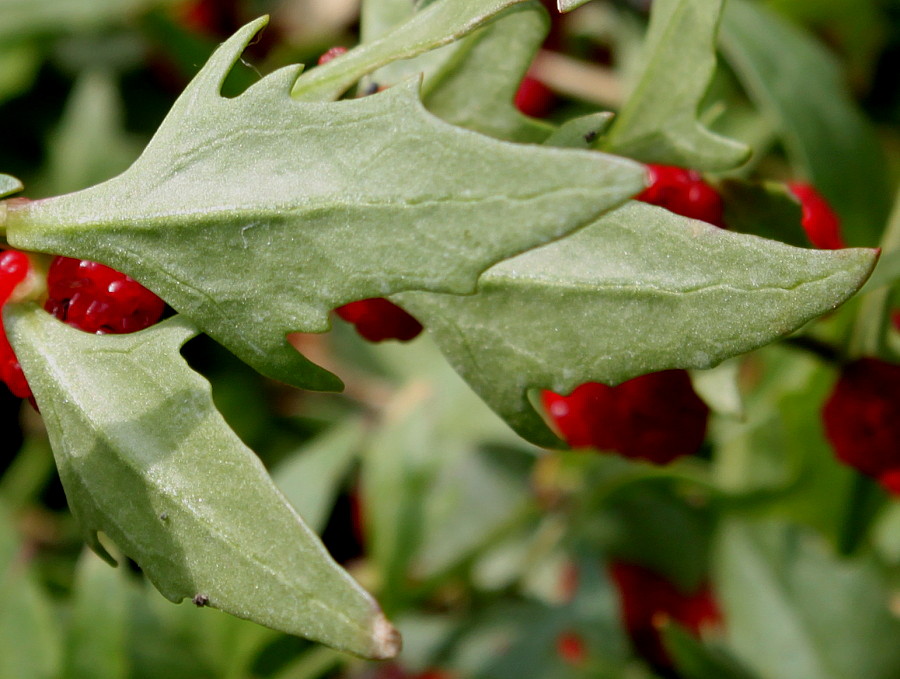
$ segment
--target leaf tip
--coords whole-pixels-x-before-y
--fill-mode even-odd
[[[396,657],[400,652],[402,648],[402,637],[395,627],[391,624],[383,614],[379,611],[374,619],[372,629],[372,645],[370,653],[372,659],[379,660],[388,660]]]
[[[246,24],[219,46],[195,79],[192,85],[212,89],[216,94],[220,93],[223,84],[229,73],[253,38],[269,23],[269,15],[263,15]]]

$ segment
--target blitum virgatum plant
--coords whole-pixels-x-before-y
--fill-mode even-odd
[[[275,488],[258,459],[231,430],[212,402],[209,383],[184,362],[179,349],[197,333],[205,333],[263,374],[301,389],[341,390],[341,379],[306,358],[287,341],[288,333],[325,333],[331,310],[354,301],[384,296],[416,317],[471,388],[523,438],[540,446],[563,446],[534,404],[541,389],[566,395],[583,382],[617,384],[642,374],[677,368],[706,368],[775,340],[846,301],[867,279],[878,253],[863,248],[821,252],[718,227],[632,200],[647,187],[646,162],[720,173],[745,163],[749,149],[706,129],[696,116],[714,67],[720,0],[656,0],[637,86],[616,116],[602,112],[553,125],[521,115],[512,104],[514,93],[547,28],[547,13],[537,0],[438,0],[417,3],[406,19],[320,67],[278,69],[231,99],[220,94],[223,80],[267,19],[250,22],[219,48],[182,94],[142,155],[124,174],[87,190],[33,202],[10,197],[0,204],[0,224],[12,249],[98,261],[137,280],[167,302],[176,315],[137,333],[96,335],[68,327],[41,309],[41,285],[32,285],[4,308],[4,326],[43,416],[72,513],[93,550],[113,561],[97,535],[102,533],[172,601],[186,599],[369,658],[388,658],[399,652],[399,637],[371,597],[331,559],[317,538]],[[355,98],[353,87],[377,82],[382,92]],[[11,196],[23,187],[4,175],[0,195]],[[559,1],[563,11],[584,3]]]

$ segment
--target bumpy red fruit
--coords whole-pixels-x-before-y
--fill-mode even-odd
[[[55,257],[47,274],[48,298],[44,308],[59,319],[83,331],[101,334],[118,334],[136,332],[156,323],[164,312],[165,304],[160,298],[126,275],[99,263],[65,257]]]
[[[672,662],[661,640],[660,627],[669,620],[679,623],[696,636],[705,628],[721,624],[721,614],[714,597],[708,585],[702,585],[696,592],[684,593],[664,577],[640,565],[623,562],[614,562],[610,567],[610,574],[619,596],[622,621],[636,652],[657,669],[671,668]]]
[[[802,213],[802,226],[811,244],[820,249],[839,249],[847,247],[841,236],[840,219],[825,199],[812,185],[800,182],[788,183],[788,187],[801,203]]]
[[[8,301],[16,288],[28,275],[30,268],[30,261],[24,253],[13,250],[0,251],[0,308]],[[9,342],[2,324],[0,324],[0,377],[14,395],[21,398],[31,398],[32,394],[21,367]]]
[[[423,327],[417,320],[403,309],[384,298],[372,298],[349,303],[335,310],[339,317],[353,324],[360,335],[371,342],[379,342],[391,339],[406,341],[412,340],[421,333]]]
[[[859,359],[845,366],[822,411],[825,432],[839,460],[865,474],[880,480],[887,489],[893,492],[900,489],[900,420],[900,365],[869,357]]]
[[[600,450],[613,451],[630,458],[644,459],[657,464],[665,464],[679,457],[697,453],[705,438],[709,409],[694,391],[688,374],[682,370],[668,370],[641,376],[613,387],[591,382],[581,385],[568,396],[562,396],[549,391],[542,392],[544,406],[568,444],[574,448],[592,447]]]
[[[724,206],[720,195],[711,185],[704,181],[698,172],[680,167],[660,165],[647,165],[650,181],[649,186],[635,198],[637,200],[659,206],[682,216],[703,221],[724,228]]]
[[[521,82],[514,99],[514,104],[519,111],[526,115],[539,118],[548,115],[555,104],[555,95],[542,81],[530,75],[526,75]]]

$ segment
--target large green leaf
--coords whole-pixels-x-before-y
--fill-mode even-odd
[[[492,19],[505,9],[526,0],[436,0],[376,39],[359,46],[341,57],[311,70],[296,80],[292,94],[296,99],[320,101],[337,98],[362,77],[386,65],[402,59],[408,59],[450,43],[471,32]]]
[[[796,170],[815,185],[833,205],[844,220],[846,240],[855,245],[875,245],[890,209],[891,194],[886,176],[884,160],[874,133],[858,107],[853,103],[834,57],[810,37],[758,3],[741,0],[728,0],[722,24],[721,45],[725,56],[751,97],[764,114],[777,122],[782,142]]]
[[[900,666],[900,624],[888,609],[889,590],[875,563],[870,560],[841,561],[825,551],[823,543],[814,535],[780,524],[758,524],[730,521],[723,526],[718,552],[718,590],[724,609],[727,634],[733,648],[750,669],[770,679],[894,679]]]
[[[289,633],[303,635],[366,657],[388,657],[398,652],[399,640],[373,600],[339,567],[274,486],[260,461],[232,432],[213,405],[209,383],[189,368],[177,351],[197,330],[179,316],[137,334],[100,336],[84,333],[57,321],[32,304],[6,308],[5,326],[43,414],[71,509],[92,548],[105,554],[96,534],[101,530],[138,564],[166,597],[176,602],[187,598]]]
[[[546,36],[549,24],[546,11],[538,0],[530,0],[508,10],[491,24],[465,39],[456,54],[430,77],[426,78],[423,88],[423,100],[428,110],[450,123],[502,139],[523,142],[541,142],[549,136],[553,129],[551,125],[523,115],[513,104],[518,87],[538,49]]]
[[[636,86],[614,122],[604,146],[605,150],[647,162],[682,166],[702,170],[727,170],[742,164],[750,153],[746,146],[713,133],[704,127],[698,119],[698,110],[716,68],[716,37],[723,0],[655,0],[643,52],[641,71]]]
[[[8,207],[7,238],[15,247],[98,260],[136,278],[260,372],[295,385],[316,389],[338,389],[341,381],[303,358],[284,338],[292,331],[321,332],[328,328],[328,311],[350,301],[413,288],[465,294],[474,289],[478,275],[492,263],[571,231],[640,190],[644,179],[641,167],[622,159],[589,152],[507,144],[447,125],[423,110],[412,83],[363,99],[329,103],[300,103],[286,93],[298,69],[292,66],[272,74],[235,99],[218,94],[223,78],[265,18],[244,28],[218,50],[181,97],[142,156],[128,171],[108,182],[75,194]]]
[[[478,293],[467,297],[408,291],[394,298],[424,323],[450,361],[483,399],[526,439],[547,446],[557,442],[527,399],[529,389],[546,388],[564,394],[587,380],[614,384],[644,373],[671,368],[705,368],[776,339],[844,301],[864,282],[875,262],[876,252],[867,250],[818,251],[795,248],[753,236],[736,234],[641,203],[631,203],[567,238],[495,265],[481,276]]]

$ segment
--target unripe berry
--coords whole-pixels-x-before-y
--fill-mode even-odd
[[[45,309],[59,319],[83,331],[101,334],[118,334],[136,332],[156,323],[165,311],[165,304],[160,298],[126,275],[99,263],[57,256],[51,264],[47,277],[48,295]]]
[[[698,172],[680,167],[660,165],[647,165],[650,180],[649,185],[642,193],[636,196],[636,200],[659,206],[682,216],[703,221],[724,228],[724,207],[722,199],[716,189],[706,182]]]
[[[839,460],[865,474],[880,480],[888,490],[894,492],[900,488],[900,382],[900,366],[874,358],[861,358],[845,366],[822,411],[825,432]]]
[[[548,391],[543,391],[543,403],[566,442],[574,448],[592,447],[600,450],[616,452],[626,457],[644,459],[657,464],[665,464],[679,457],[697,453],[705,438],[709,409],[694,391],[688,373],[682,370],[670,370],[643,375],[613,387],[597,383],[586,383],[577,388],[567,397]]]
[[[24,253],[13,250],[0,251],[0,308],[4,305],[13,294],[17,286],[25,280],[30,270],[30,261]],[[4,328],[0,324],[0,377],[14,395],[21,398],[32,398],[32,393],[16,356],[6,336]]]
[[[714,597],[708,585],[703,585],[696,592],[684,593],[664,577],[640,565],[623,562],[613,562],[610,567],[610,576],[618,592],[622,622],[637,653],[659,670],[672,668],[672,661],[664,647],[660,634],[660,627],[670,620],[678,623],[697,636],[705,628],[721,624],[721,614]]]
[[[318,58],[318,65],[323,65],[348,52],[347,47],[337,46],[336,46],[330,48]]]
[[[344,320],[353,324],[360,335],[371,342],[379,342],[391,339],[406,341],[412,340],[421,333],[423,327],[417,320],[403,309],[384,298],[372,298],[353,302],[335,309],[338,316]]]
[[[800,202],[802,210],[802,217],[801,224],[811,244],[817,248],[824,249],[840,249],[846,247],[841,234],[840,219],[825,199],[812,185],[799,182],[788,183],[788,188]]]

